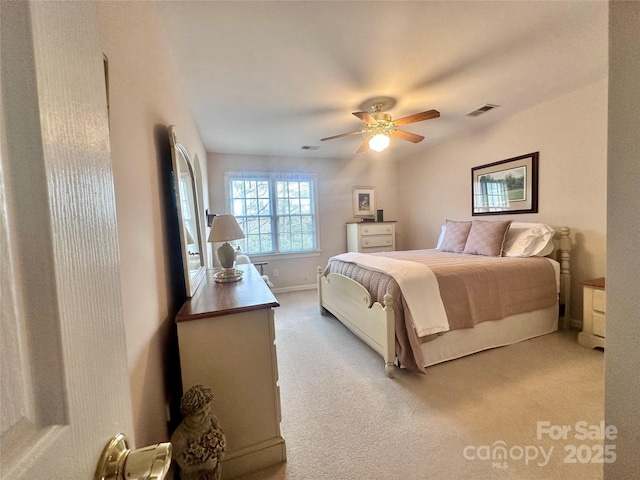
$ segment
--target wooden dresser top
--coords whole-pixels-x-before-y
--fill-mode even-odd
[[[279,303],[253,264],[244,264],[235,266],[244,272],[242,281],[230,283],[219,283],[214,280],[214,270],[207,270],[205,277],[192,298],[186,300],[176,317],[176,322],[188,321],[211,317],[231,314],[254,310],[278,307]]]
[[[365,225],[376,224],[393,223],[397,223],[397,221],[395,220],[390,220],[388,221],[349,221],[345,223],[348,224],[361,224]]]
[[[584,285],[600,288],[605,288],[605,277],[600,277],[602,278],[598,278],[586,280],[581,283]]]

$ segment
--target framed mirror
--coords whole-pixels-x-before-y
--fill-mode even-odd
[[[201,227],[201,217],[204,218],[204,214],[200,212],[198,188],[196,183],[194,166],[184,145],[178,142],[175,126],[171,125],[169,129],[169,135],[172,153],[172,159],[173,187],[176,198],[177,212],[179,227],[185,283],[187,297],[192,297],[205,275],[205,260],[203,240],[204,236]]]

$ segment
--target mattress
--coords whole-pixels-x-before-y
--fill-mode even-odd
[[[422,263],[430,268],[436,276],[443,304],[445,308],[451,331],[473,327],[484,322],[501,320],[512,316],[556,307],[558,300],[557,262],[544,257],[515,258],[511,257],[490,257],[442,252],[430,249],[368,254]],[[334,257],[329,260],[325,273],[338,273],[354,279],[370,292],[373,302],[381,303],[385,293],[393,295],[393,304],[396,320],[396,353],[401,363],[409,369],[423,370],[424,358],[420,345],[448,333],[418,337],[413,326],[413,317],[422,313],[409,311],[397,281],[385,273],[361,267],[355,263],[344,262]]]

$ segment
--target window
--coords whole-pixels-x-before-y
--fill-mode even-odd
[[[501,211],[509,206],[509,193],[507,183],[501,179],[495,179],[489,175],[487,175],[480,178],[479,187],[479,191],[476,195],[476,207],[483,208],[487,211]]]
[[[274,173],[226,173],[230,211],[236,218],[245,235],[245,239],[237,241],[244,253],[251,254],[278,254],[313,252],[317,250],[317,229],[315,192],[316,178],[312,175],[305,175]]]
[[[179,186],[180,206],[182,213],[183,221],[188,225],[191,221],[192,215],[189,196],[190,189],[188,187],[191,181],[191,177],[187,174],[181,174],[179,178]]]

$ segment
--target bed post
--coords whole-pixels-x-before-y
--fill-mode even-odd
[[[322,303],[322,275],[323,271],[322,267],[318,266],[317,269],[317,281],[318,297],[320,314],[325,316],[326,311]]]
[[[565,330],[570,326],[571,286],[570,261],[571,242],[570,233],[570,228],[562,226],[561,231],[560,244],[559,248],[560,252],[560,306],[564,308],[562,322],[562,326]]]
[[[384,357],[385,365],[385,373],[388,378],[393,378],[394,376],[395,365],[394,364],[396,359],[395,342],[395,320],[393,306],[393,299],[391,293],[386,293],[383,298],[384,307],[383,309],[386,315],[386,345]]]

